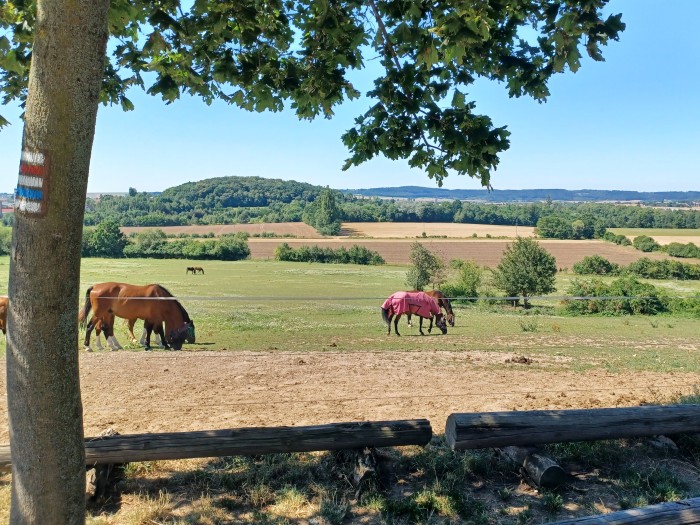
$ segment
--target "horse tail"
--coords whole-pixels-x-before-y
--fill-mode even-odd
[[[389,324],[390,320],[389,319],[389,309],[386,309],[382,307],[381,309],[382,313],[382,317],[385,323]]]
[[[87,324],[87,318],[92,306],[90,298],[90,294],[93,288],[92,286],[87,289],[85,296],[85,302],[83,308],[79,313],[78,321],[80,327],[85,328]]]

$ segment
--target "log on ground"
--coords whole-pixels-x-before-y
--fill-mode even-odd
[[[85,438],[86,459],[87,465],[114,463],[239,455],[251,455],[292,452],[324,451],[370,447],[417,445],[424,446],[432,439],[431,423],[425,419],[411,420],[338,423],[301,427],[263,427],[189,432],[122,435],[104,438]],[[10,465],[10,446],[0,447],[0,470]]]
[[[676,502],[665,503],[606,514],[555,522],[552,522],[548,525],[700,525],[700,497]]]
[[[445,432],[447,443],[454,449],[494,448],[512,445],[522,446],[574,441],[585,441],[692,432],[700,432],[700,405],[659,405],[651,406],[593,409],[521,411],[476,413],[454,413],[448,416]]]

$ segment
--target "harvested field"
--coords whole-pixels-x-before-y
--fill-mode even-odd
[[[534,227],[524,226],[508,226],[477,224],[445,223],[381,223],[361,222],[353,223],[349,222],[342,225],[341,236],[346,237],[397,238],[411,238],[422,237],[424,232],[427,237],[445,236],[451,238],[483,237],[488,235],[492,237],[503,237],[514,238],[518,236],[529,237],[534,235]]]
[[[390,264],[408,264],[411,244],[417,240],[431,251],[439,255],[448,262],[453,259],[475,260],[479,265],[493,267],[498,264],[506,247],[511,241],[506,240],[414,239],[407,240],[357,239],[350,240],[332,239],[304,240],[296,239],[264,239],[252,238],[248,241],[252,259],[273,259],[275,250],[280,243],[285,242],[293,248],[314,245],[336,249],[343,247],[348,248],[355,244],[364,246],[379,253]],[[663,254],[641,252],[631,247],[624,247],[607,242],[594,240],[584,241],[540,240],[539,244],[555,257],[559,268],[570,268],[585,256],[598,255],[618,264],[626,265],[642,257],[655,259],[669,258]],[[698,262],[689,259],[685,262]]]
[[[342,224],[342,229],[338,238],[351,237],[392,238],[413,238],[422,237],[423,233],[429,237],[470,238],[476,235],[480,237],[503,237],[530,236],[534,235],[534,228],[523,226],[508,226],[473,224],[441,223],[391,223],[347,222]],[[283,223],[271,223],[216,225],[172,226],[157,228],[169,235],[186,234],[197,234],[202,235],[210,233],[218,235],[240,232],[247,232],[252,235],[266,233],[281,236],[287,235],[302,238],[323,238],[315,229],[302,222],[285,222]],[[127,235],[153,229],[152,227],[122,227],[121,230]]]

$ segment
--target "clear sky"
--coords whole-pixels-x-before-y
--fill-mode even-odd
[[[509,99],[503,86],[483,81],[469,90],[477,105],[476,112],[490,115],[496,126],[508,125],[512,147],[502,155],[499,169],[491,175],[494,189],[562,188],[567,189],[611,189],[649,191],[700,191],[700,30],[700,0],[611,0],[605,12],[622,14],[627,27],[619,40],[602,49],[606,62],[594,62],[586,57],[576,75],[569,72],[552,78],[548,102],[540,105],[528,98]],[[140,191],[157,191],[186,182],[228,175],[256,176],[294,180],[338,188],[361,188],[409,185],[436,187],[423,171],[408,168],[405,162],[378,158],[342,173],[341,166],[348,155],[339,137],[367,107],[367,101],[354,101],[338,109],[334,120],[300,121],[291,113],[248,113],[220,102],[208,107],[198,99],[186,98],[168,106],[160,100],[133,90],[129,95],[137,109],[126,114],[118,107],[99,107],[88,192],[126,192],[130,186]],[[2,114],[14,124],[0,132],[0,192],[13,192],[17,180],[22,128],[17,107],[2,107]],[[445,180],[444,188],[480,189],[478,180],[453,174]]]

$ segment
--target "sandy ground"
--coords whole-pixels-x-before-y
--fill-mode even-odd
[[[599,370],[584,372],[566,371],[566,363],[557,357],[535,359],[532,364],[504,363],[510,357],[498,352],[429,350],[409,353],[342,352],[288,353],[278,351],[262,353],[238,352],[101,352],[80,355],[81,383],[86,436],[94,436],[110,427],[122,434],[198,430],[257,426],[306,425],[353,421],[425,418],[431,421],[434,432],[442,434],[447,416],[454,412],[609,407],[638,405],[642,403],[664,401],[677,394],[692,392],[690,385],[698,381],[697,375],[684,373],[631,373],[612,374]],[[8,444],[7,407],[3,394],[0,404],[0,444]],[[0,392],[5,393],[5,361],[0,366]]]

